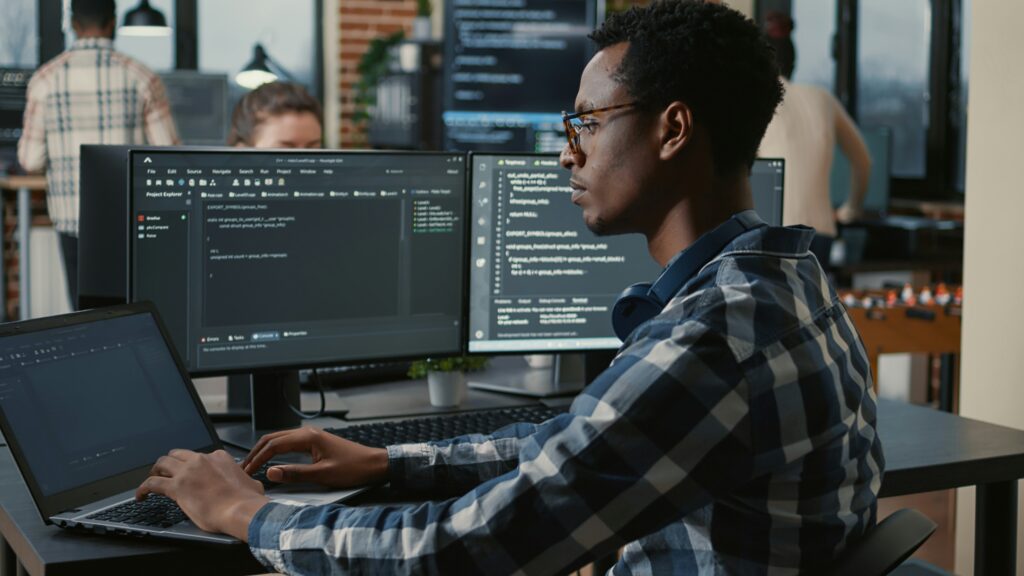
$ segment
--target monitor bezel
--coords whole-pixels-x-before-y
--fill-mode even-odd
[[[461,356],[466,354],[465,327],[467,321],[468,303],[465,292],[468,288],[468,221],[465,215],[470,211],[469,176],[468,156],[465,152],[384,150],[297,149],[188,146],[135,148],[129,150],[128,161],[127,213],[125,217],[129,223],[126,230],[127,251],[127,288],[126,292],[129,303],[135,302],[137,297],[134,292],[133,279],[134,275],[133,266],[135,248],[131,232],[131,224],[135,209],[135,197],[133,187],[136,155],[147,154],[180,154],[185,153],[208,154],[290,155],[301,156],[321,155],[366,156],[413,156],[460,157],[463,161],[463,231],[462,240],[463,252],[459,271],[463,293],[459,314],[461,333],[455,349],[439,349],[434,352],[410,354],[392,354],[373,357],[305,361],[258,366],[200,369],[195,369],[185,364],[189,374],[194,377],[224,376],[239,374],[269,374],[326,367],[354,366],[372,363],[413,361],[422,359]]]

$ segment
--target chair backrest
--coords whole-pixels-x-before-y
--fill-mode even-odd
[[[860,540],[846,550],[827,573],[828,576],[881,576],[889,573],[897,567],[928,539],[938,526],[931,520],[914,509],[900,509],[886,518],[872,529]]]

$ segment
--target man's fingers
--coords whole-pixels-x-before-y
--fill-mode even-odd
[[[307,482],[322,483],[322,477],[324,472],[329,466],[325,461],[312,464],[302,464],[278,465],[270,467],[267,471],[267,476],[271,481],[281,483],[296,483]]]
[[[254,457],[265,447],[267,443],[275,439],[290,434],[296,430],[284,430],[267,434],[261,437],[242,461],[242,467],[248,469],[249,463],[253,461]]]
[[[172,482],[169,478],[165,478],[157,476],[149,476],[137,489],[135,494],[136,500],[143,500],[148,494],[153,493],[159,494],[174,498],[170,493]]]
[[[176,471],[184,462],[171,456],[167,455],[159,458],[151,469],[150,474],[153,476],[172,477]]]
[[[182,449],[173,449],[167,454],[172,458],[185,462],[189,461],[199,456],[199,454],[190,450]]]
[[[267,440],[262,447],[249,461],[245,466],[246,473],[251,474],[276,455],[293,452],[309,452],[316,433],[308,428],[303,430],[294,430],[289,433]]]

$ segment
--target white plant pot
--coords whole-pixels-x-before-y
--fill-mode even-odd
[[[430,40],[432,36],[432,23],[429,16],[416,16],[413,21],[413,24],[411,38],[415,40]]]
[[[427,375],[428,387],[430,403],[434,406],[441,407],[450,407],[459,406],[466,394],[466,387],[465,374],[460,371],[445,372],[435,371],[430,371]]]

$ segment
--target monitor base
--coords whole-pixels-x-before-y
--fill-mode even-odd
[[[552,368],[525,368],[514,371],[506,371],[499,377],[490,377],[486,374],[480,375],[484,378],[471,378],[468,383],[469,388],[536,398],[550,398],[577,394],[610,364],[614,351],[577,354],[561,354],[555,355]]]

